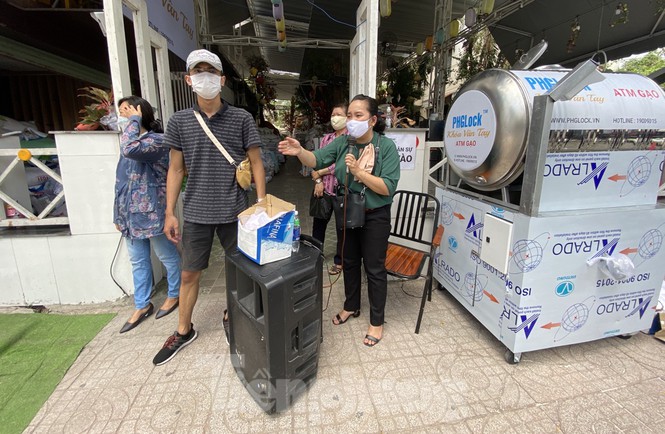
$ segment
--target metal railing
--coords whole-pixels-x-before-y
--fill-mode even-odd
[[[445,170],[445,166],[447,162],[447,158],[445,155],[445,149],[443,141],[426,141],[426,156],[430,155],[431,148],[432,149],[440,148],[442,153],[442,159],[434,165],[428,169],[426,183],[426,187],[425,191],[428,191],[429,184],[434,184],[435,186],[443,189],[445,186],[436,175],[439,169],[443,171]]]
[[[47,155],[57,155],[57,150],[53,148],[49,149],[0,149],[0,157],[15,157],[0,174],[0,201],[11,206],[23,216],[22,218],[5,218],[0,220],[0,227],[36,226],[57,225],[69,225],[69,217],[50,217],[49,215],[64,198],[64,188],[51,200],[41,213],[35,215],[32,211],[27,209],[16,200],[2,190],[3,183],[10,173],[17,165],[25,162],[29,162],[40,169],[47,175],[62,186],[62,179],[60,175],[50,168],[36,157]]]

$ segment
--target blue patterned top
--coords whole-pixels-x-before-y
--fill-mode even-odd
[[[146,239],[162,234],[164,224],[166,201],[166,178],[169,161],[169,148],[163,144],[163,135],[152,131],[140,135],[140,116],[132,116],[120,139],[120,149],[121,153],[116,170],[115,197],[114,206],[114,223],[118,225],[123,236],[134,239]]]

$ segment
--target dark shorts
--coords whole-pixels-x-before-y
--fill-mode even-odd
[[[227,253],[235,251],[237,244],[237,222],[225,224],[198,224],[185,221],[183,225],[181,244],[182,246],[182,271],[200,271],[208,268],[209,260],[211,252],[213,240],[216,233],[225,252]]]

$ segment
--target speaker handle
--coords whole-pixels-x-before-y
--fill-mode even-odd
[[[315,248],[323,255],[323,244],[317,239],[309,235],[305,234],[301,234],[300,239],[300,241],[305,243],[305,244]]]

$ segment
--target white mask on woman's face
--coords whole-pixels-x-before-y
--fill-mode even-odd
[[[346,125],[346,116],[336,115],[335,115],[331,117],[330,121],[333,128],[336,131],[342,130]]]
[[[358,120],[348,120],[346,123],[346,127],[349,133],[349,135],[355,138],[359,138],[365,134],[370,128],[369,123],[369,119],[360,121]]]
[[[117,125],[120,131],[123,132],[129,123],[129,119],[126,117],[122,116],[118,116],[117,119]]]
[[[204,72],[203,72],[190,76],[193,91],[198,95],[205,99],[214,99],[221,91],[221,80],[220,75]]]

